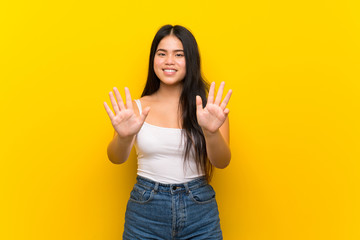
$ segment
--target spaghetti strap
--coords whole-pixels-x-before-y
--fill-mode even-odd
[[[135,99],[134,101],[135,101],[139,110],[139,115],[143,114],[142,113],[142,108],[141,103],[139,99]]]

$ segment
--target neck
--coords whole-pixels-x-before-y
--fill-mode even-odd
[[[182,89],[182,83],[181,83],[174,85],[166,85],[162,83],[160,83],[160,86],[158,90],[155,94],[156,94],[156,96],[159,100],[166,99],[166,101],[171,102],[173,101],[177,102],[179,101]]]

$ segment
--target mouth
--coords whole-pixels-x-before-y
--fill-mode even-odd
[[[178,70],[170,68],[166,68],[162,70],[165,72],[170,73],[178,72],[176,71]]]

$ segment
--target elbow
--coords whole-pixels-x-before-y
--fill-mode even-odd
[[[223,163],[216,165],[215,167],[219,169],[224,169],[229,166],[230,162],[230,158],[229,160]]]
[[[222,157],[219,161],[213,162],[211,162],[213,166],[214,166],[219,169],[224,169],[229,166],[231,158],[231,153],[229,153],[228,156],[224,157]]]
[[[127,159],[123,160],[119,157],[118,157],[112,152],[110,147],[108,147],[107,150],[107,156],[110,162],[114,164],[121,164],[125,162],[126,160]]]
[[[107,150],[107,156],[110,162],[114,164],[118,164],[113,157],[110,151],[109,152],[109,147]]]

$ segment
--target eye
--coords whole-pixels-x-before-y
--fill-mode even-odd
[[[161,56],[165,56],[165,54],[163,53],[159,53],[156,55]]]
[[[185,55],[183,54],[176,54],[176,56],[177,56],[181,57]]]

